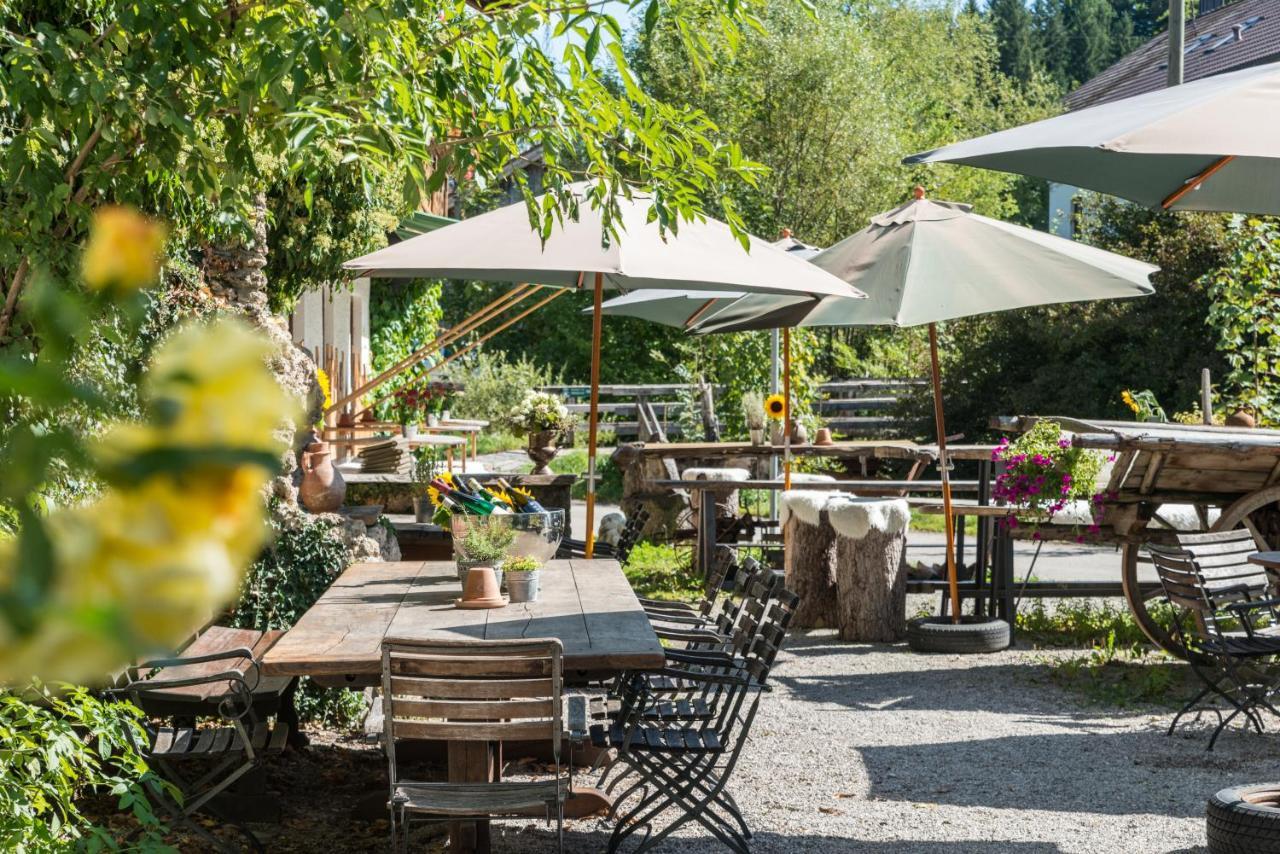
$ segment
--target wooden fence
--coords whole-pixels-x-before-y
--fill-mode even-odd
[[[815,411],[837,436],[844,438],[885,438],[901,435],[903,425],[894,413],[899,401],[915,387],[925,386],[928,381],[921,379],[892,379],[854,378],[832,381],[819,386],[819,398],[814,404]],[[640,434],[638,408],[642,403],[649,406],[669,438],[704,439],[701,435],[681,437],[680,416],[685,403],[678,399],[683,391],[687,399],[698,401],[697,386],[673,383],[669,384],[628,384],[602,385],[600,389],[602,425],[615,431],[620,439],[634,439]],[[552,385],[541,389],[561,395],[570,411],[584,416],[589,410],[589,386]],[[723,389],[712,387],[713,401]],[[696,418],[701,421],[700,407]]]

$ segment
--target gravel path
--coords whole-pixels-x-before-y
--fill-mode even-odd
[[[1121,711],[1089,705],[1048,681],[1045,658],[1066,653],[1018,650],[987,656],[920,656],[898,646],[845,644],[822,632],[797,634],[775,668],[775,692],[767,697],[731,787],[756,835],[753,852],[886,852],[892,854],[1049,854],[1059,852],[1204,852],[1203,809],[1209,794],[1230,783],[1279,779],[1280,739],[1233,730],[1222,737],[1213,753],[1206,753],[1207,727],[1186,727],[1171,739],[1162,733],[1170,714],[1163,710]],[[495,852],[554,852],[553,841],[540,823],[495,825]],[[601,852],[609,827],[599,819],[569,823],[565,849],[575,852]],[[708,834],[686,826],[664,850],[675,852],[725,851]]]

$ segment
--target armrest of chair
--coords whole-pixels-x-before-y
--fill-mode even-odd
[[[664,654],[669,662],[704,666],[735,667],[740,666],[740,661],[728,653],[717,650],[664,650]]]
[[[1240,620],[1248,636],[1252,637],[1255,631],[1251,616],[1253,612],[1264,609],[1273,610],[1280,605],[1280,597],[1274,597],[1265,599],[1236,602],[1224,606],[1224,610],[1234,613]]]
[[[706,625],[707,620],[700,616],[685,615],[670,612],[654,611],[649,609],[645,609],[645,613],[651,622],[668,623],[679,625],[683,625],[701,627]]]

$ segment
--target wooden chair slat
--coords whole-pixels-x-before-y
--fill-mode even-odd
[[[442,699],[499,699],[553,696],[553,681],[548,678],[489,680],[419,678],[409,677],[391,677],[391,692],[395,695],[409,695]]]
[[[496,741],[549,739],[556,733],[557,727],[550,721],[501,723],[485,722],[435,722],[397,718],[391,721],[392,732],[396,738],[455,741]]]
[[[398,675],[441,677],[465,677],[479,679],[546,677],[551,675],[551,663],[544,659],[499,659],[486,656],[458,657],[438,656],[415,656],[411,658],[391,658],[391,672],[393,676]]]
[[[499,700],[480,702],[409,699],[397,697],[394,701],[397,718],[434,718],[450,720],[485,721],[500,721],[535,718],[549,721],[553,718],[555,701],[551,699],[529,700]]]

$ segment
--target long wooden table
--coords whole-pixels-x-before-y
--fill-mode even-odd
[[[592,678],[628,670],[658,669],[665,663],[662,648],[616,560],[552,560],[541,570],[539,601],[486,610],[464,610],[453,607],[462,590],[453,561],[360,563],[349,567],[263,658],[261,671],[264,676],[308,676],[322,684],[350,687],[378,685],[380,679],[381,643],[384,637],[474,639],[557,637],[563,642],[566,678]]]
[[[464,610],[453,607],[462,590],[453,561],[362,563],[349,567],[263,658],[260,669],[264,676],[309,676],[321,684],[349,687],[374,685],[380,682],[382,638],[496,639],[554,637],[562,641],[565,681],[610,676],[625,670],[659,669],[665,662],[662,648],[616,560],[552,560],[541,569],[539,601],[486,610]],[[501,773],[501,745],[467,742],[449,742],[448,779],[457,782],[493,781]],[[488,822],[449,822],[451,852],[488,852],[489,846]],[[571,814],[586,815],[608,807],[611,801],[602,791],[575,788],[567,808]]]

